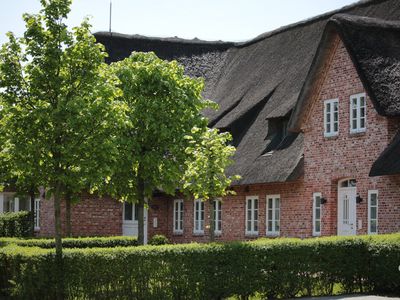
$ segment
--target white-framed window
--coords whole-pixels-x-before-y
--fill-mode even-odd
[[[214,217],[214,233],[217,234],[221,234],[222,230],[222,203],[221,199],[216,199],[213,201]]]
[[[266,209],[267,209],[266,215],[267,219],[267,235],[279,235],[280,229],[280,195],[268,195],[267,198],[267,205]]]
[[[368,234],[377,234],[378,232],[378,191],[376,190],[369,190],[368,193]]]
[[[366,131],[366,97],[365,93],[361,93],[354,95],[350,96],[350,133],[357,133]]]
[[[194,203],[194,224],[193,233],[196,234],[204,234],[204,202],[199,199],[196,199]]]
[[[258,203],[258,196],[247,196],[246,199],[246,229],[245,231],[246,235],[258,235]]]
[[[35,199],[34,204],[34,230],[40,230],[40,199]]]
[[[329,137],[338,135],[339,129],[339,103],[338,99],[331,99],[329,100],[325,100],[324,103],[324,136]]]
[[[313,235],[316,236],[320,236],[321,234],[321,217],[322,213],[321,198],[321,193],[318,192],[313,194]]]
[[[124,202],[123,210],[124,218],[124,222],[126,223],[133,222],[137,222],[138,220],[138,206],[133,203],[128,202]]]
[[[173,232],[176,233],[183,233],[183,211],[184,207],[183,200],[181,199],[175,199],[173,203]]]

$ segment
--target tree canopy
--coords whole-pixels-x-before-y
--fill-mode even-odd
[[[68,192],[79,192],[85,189],[96,189],[112,172],[113,160],[117,154],[115,133],[124,120],[124,106],[113,100],[122,93],[117,87],[118,79],[111,73],[104,61],[106,54],[102,46],[98,44],[90,32],[89,20],[84,20],[81,25],[70,31],[64,21],[70,10],[71,0],[41,0],[42,10],[38,15],[24,14],[26,29],[23,38],[16,38],[12,33],[8,33],[8,42],[3,45],[0,51],[0,99],[1,103],[0,120],[1,158],[7,167],[6,177],[16,179],[16,184],[23,186],[34,184],[46,188],[46,196],[54,198],[56,233],[57,257],[61,257],[60,199]]]

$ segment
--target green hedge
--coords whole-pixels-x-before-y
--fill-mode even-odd
[[[33,228],[32,223],[31,212],[25,211],[10,213],[4,213],[0,214],[0,237],[29,237],[33,236]]]
[[[136,237],[115,236],[113,237],[93,237],[71,238],[63,238],[62,243],[64,248],[92,248],[97,247],[102,248],[119,247],[136,246],[138,245]],[[55,240],[48,238],[22,239],[14,238],[0,238],[0,248],[2,245],[5,246],[11,244],[24,247],[36,247],[48,249],[55,247]]]
[[[382,292],[395,294],[399,292],[400,274],[398,267],[400,260],[400,234],[373,237],[335,238],[324,238],[304,240],[288,239],[265,240],[223,244],[197,244],[131,247],[72,249],[66,249],[64,255],[65,292],[68,299],[220,299],[236,295],[245,298],[255,294],[270,298],[284,298],[296,296],[325,295],[331,294],[334,288],[346,293],[359,292]],[[22,247],[11,244],[0,249],[0,270],[3,295],[12,294],[19,299],[54,299],[54,281],[56,271],[54,265],[54,250],[31,247]]]

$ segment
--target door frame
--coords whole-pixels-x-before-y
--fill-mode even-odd
[[[357,189],[357,185],[353,186],[341,187],[341,184],[347,181],[353,180],[356,182],[355,178],[346,178],[338,181],[337,204],[337,236],[353,235],[357,235],[357,207],[356,203]],[[341,197],[344,193],[353,195],[353,199],[351,199],[352,203],[349,203],[349,219],[355,221],[351,224],[353,227],[351,228],[352,232],[351,234],[344,233],[341,225],[343,221],[343,209],[341,203]],[[352,212],[351,206],[354,206],[354,211],[350,217],[350,213]]]
[[[138,221],[128,221],[124,219],[125,215],[125,202],[122,202],[122,235],[126,236],[130,236],[126,234],[124,234],[124,226],[136,226],[138,229]],[[147,244],[148,242],[148,220],[147,222],[148,216],[148,209],[146,208],[144,208],[144,244]],[[135,209],[135,205],[134,202],[132,207],[133,213],[132,211],[134,217]]]

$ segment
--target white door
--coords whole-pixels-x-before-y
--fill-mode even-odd
[[[138,234],[138,211],[136,205],[131,203],[125,202],[123,204],[123,223],[122,234],[125,236],[137,236]],[[147,215],[148,213],[146,208],[144,211],[144,243],[147,244]]]
[[[338,192],[338,235],[356,235],[356,187],[339,187]]]

